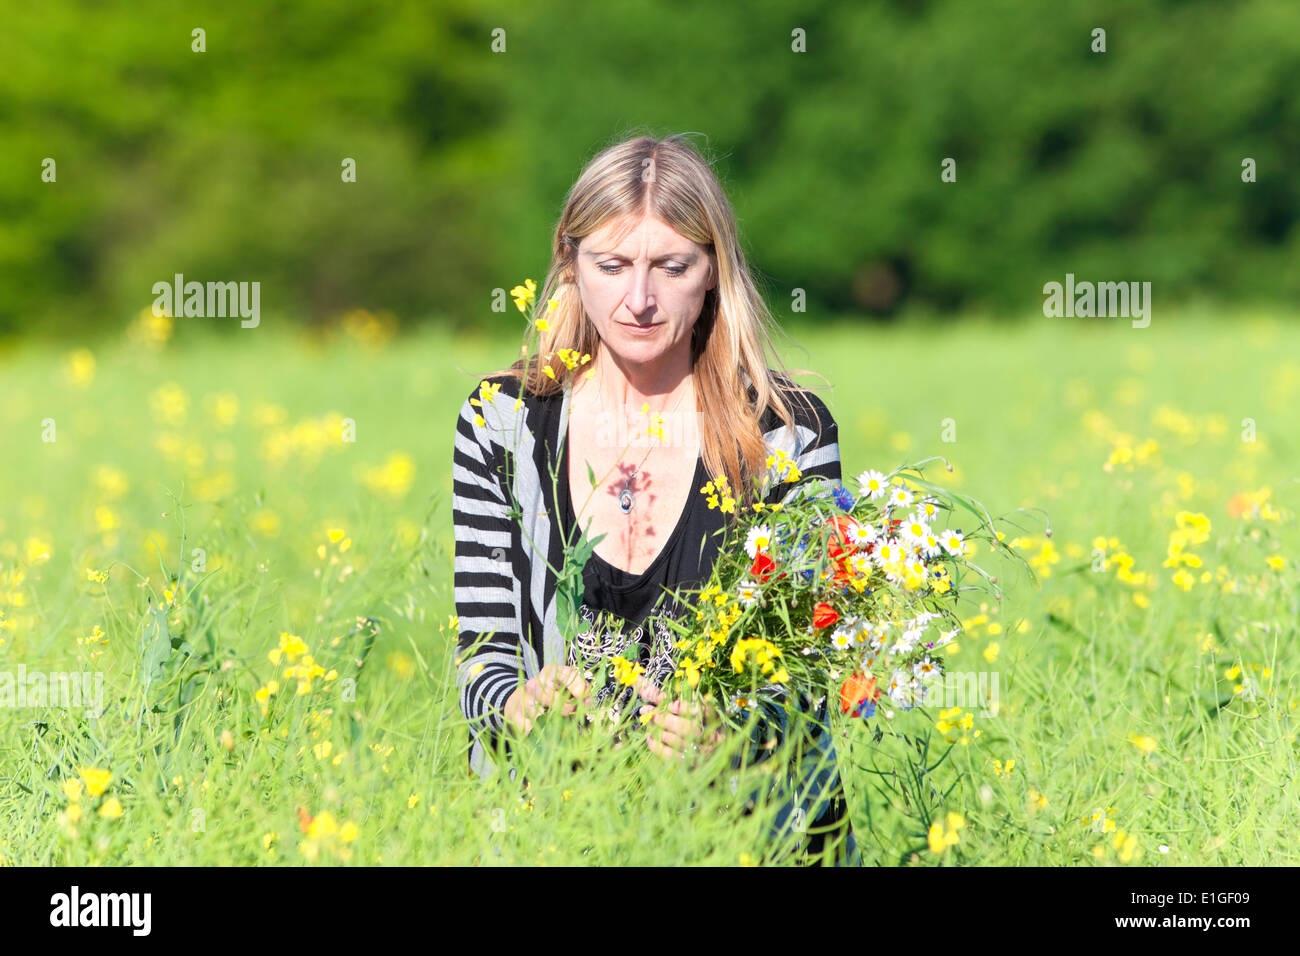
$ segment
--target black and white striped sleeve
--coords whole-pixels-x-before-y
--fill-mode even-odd
[[[461,407],[456,429],[453,459],[454,594],[459,626],[457,683],[460,708],[470,723],[475,746],[492,748],[503,725],[503,708],[511,693],[518,687],[525,669],[521,646],[521,586],[511,561],[513,524],[507,481],[498,470],[503,456],[483,421],[480,410],[470,399],[479,399],[477,390]]]
[[[769,486],[764,499],[766,504],[776,504],[788,498],[800,484],[810,479],[821,478],[828,480],[832,486],[842,482],[842,469],[838,437],[838,424],[823,401],[814,393],[805,391],[801,397],[786,399],[792,406],[795,426],[792,430],[779,423],[777,428],[765,434],[765,440],[771,449],[780,449],[793,460],[799,473],[798,479],[790,483],[785,476],[776,474],[775,467],[769,469]]]

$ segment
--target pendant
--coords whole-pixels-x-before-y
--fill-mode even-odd
[[[624,489],[618,498],[620,508],[624,514],[628,514],[634,505],[635,500],[630,490]]]

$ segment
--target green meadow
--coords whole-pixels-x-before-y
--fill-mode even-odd
[[[764,836],[773,806],[742,814],[719,762],[677,766],[637,747],[610,748],[570,720],[547,714],[520,756],[526,782],[471,780],[455,690],[450,481],[454,422],[479,373],[510,364],[519,340],[496,334],[454,338],[435,329],[401,334],[360,313],[337,327],[282,333],[273,321],[218,337],[198,324],[171,329],[141,317],[80,350],[23,341],[0,354],[0,863],[19,865],[744,864],[784,860]],[[996,706],[911,711],[857,725],[834,716],[858,844],[869,865],[1225,866],[1299,863],[1296,503],[1300,470],[1300,343],[1293,317],[1269,312],[1161,314],[1142,330],[1121,319],[911,321],[894,325],[840,321],[786,326],[779,348],[837,416],[844,478],[941,454],[926,476],[980,500],[1029,567],[997,563],[1002,594],[968,600],[949,669],[998,675]],[[54,699],[58,673],[98,674],[103,706]]]

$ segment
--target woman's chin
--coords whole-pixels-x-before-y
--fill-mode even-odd
[[[657,363],[671,352],[665,340],[661,340],[656,333],[646,338],[630,334],[620,335],[615,343],[605,342],[604,347],[624,364],[643,365],[651,365]]]

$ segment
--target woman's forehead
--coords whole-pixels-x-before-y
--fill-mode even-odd
[[[586,238],[585,243],[593,253],[615,252],[638,253],[647,245],[647,253],[652,257],[695,252],[700,248],[698,244],[684,236],[655,216],[648,214],[622,217],[608,221]]]

